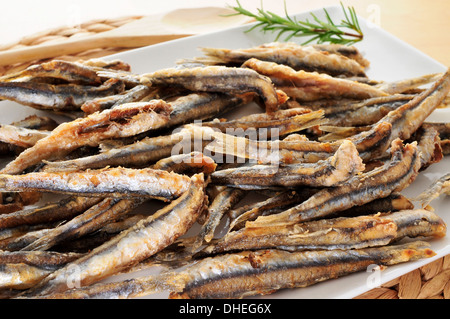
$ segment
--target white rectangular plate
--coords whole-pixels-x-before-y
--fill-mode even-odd
[[[274,34],[265,34],[256,30],[249,33],[244,33],[250,26],[242,26],[218,32],[185,38],[138,49],[111,56],[109,58],[119,58],[131,64],[133,73],[146,73],[169,67],[173,67],[179,59],[196,57],[201,55],[198,47],[245,48],[273,41]],[[437,72],[444,72],[446,67],[376,26],[359,17],[360,24],[364,34],[364,40],[356,45],[359,49],[371,63],[367,73],[370,78],[377,80],[392,81]],[[393,279],[434,260],[450,253],[450,240],[448,236],[438,240],[430,240],[431,248],[438,254],[432,258],[391,266],[380,273],[368,272],[362,272],[323,282],[306,288],[282,290],[273,294],[256,298],[352,298],[378,285]],[[419,175],[412,185],[402,192],[407,196],[415,196],[425,189],[436,179],[446,173],[450,172],[450,158],[445,158],[439,163],[433,165]],[[1,101],[0,106],[0,123],[9,123],[15,120],[19,120],[30,114],[49,114],[7,101]],[[431,204],[445,222],[450,225],[450,197],[441,196]],[[429,120],[450,122],[450,109],[438,109],[430,116]],[[326,9],[334,21],[340,21],[343,17],[341,7],[331,7]],[[310,12],[294,15],[297,19],[302,20],[310,18]],[[153,294],[147,298],[166,298],[168,294]],[[312,12],[322,19],[324,13],[321,9]],[[138,273],[126,275],[126,277],[148,274],[148,270]],[[123,274],[107,281],[122,279]],[[301,43],[304,39],[298,38],[291,40]]]

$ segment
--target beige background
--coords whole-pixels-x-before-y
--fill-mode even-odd
[[[236,5],[235,0],[130,0],[126,1],[110,0],[70,0],[66,1],[44,0],[37,1],[31,0],[15,0],[2,3],[2,9],[0,13],[0,44],[16,41],[22,37],[39,31],[86,21],[99,18],[108,18],[131,15],[150,15],[162,13],[179,8],[188,8],[206,6],[215,6]],[[450,1],[446,0],[343,0],[344,6],[353,5],[360,16],[380,25],[383,29],[400,38],[445,65],[450,67],[450,57],[449,53],[450,41]],[[286,0],[288,11],[293,14],[330,5],[339,5],[339,1],[333,0]],[[284,14],[284,0],[262,0],[264,8],[279,14]],[[261,0],[240,0],[243,6],[253,11],[261,5]]]

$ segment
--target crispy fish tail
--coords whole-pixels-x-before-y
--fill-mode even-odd
[[[450,195],[450,173],[448,173],[439,178],[431,183],[431,185],[424,191],[412,200],[421,203],[422,207],[426,207],[429,203],[441,195],[444,194]]]

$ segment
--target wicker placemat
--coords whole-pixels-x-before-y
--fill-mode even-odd
[[[397,278],[385,284],[378,288],[373,289],[354,298],[356,299],[423,299],[427,298],[442,299],[450,299],[450,254],[413,271]],[[93,20],[82,24],[76,28],[70,27],[63,27],[34,34],[23,38],[18,42],[0,46],[0,52],[52,42],[61,42],[76,37],[84,37],[103,32],[109,31],[141,18],[143,16],[131,16],[129,17],[121,17],[113,19]],[[25,68],[33,64],[56,58],[61,60],[74,61],[81,59],[85,59],[98,58],[132,49],[134,48],[112,47],[105,47],[86,51],[71,55],[60,56],[56,55],[52,58],[43,60],[34,60],[12,65],[4,66],[0,66],[0,75],[16,72]]]
[[[386,283],[379,288],[375,288],[354,298],[357,299],[450,299],[450,255],[447,255],[397,278]]]
[[[128,17],[122,17],[111,19],[94,20],[81,24],[76,27],[61,27],[40,32],[24,37],[17,42],[4,45],[0,45],[0,52],[4,51],[30,47],[46,43],[53,43],[66,41],[70,39],[91,36],[100,33],[113,30],[126,24],[142,18],[142,16],[130,16]],[[0,66],[0,75],[17,72],[33,64],[56,58],[61,60],[74,61],[81,59],[86,59],[97,58],[132,49],[134,48],[112,47],[101,48],[93,49],[75,54],[62,56],[56,55],[50,59],[38,60],[32,60],[22,63],[4,66]]]

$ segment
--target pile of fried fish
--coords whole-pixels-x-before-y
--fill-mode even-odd
[[[430,205],[437,196],[450,193],[450,174],[445,174],[416,198],[408,198],[401,194],[420,173],[450,153],[450,123],[426,122],[427,117],[437,108],[447,107],[450,84],[450,72],[442,72],[391,82],[370,79],[366,74],[369,63],[355,47],[338,45],[300,45],[293,43],[267,43],[256,47],[241,49],[202,48],[202,56],[173,62],[174,67],[143,74],[135,74],[125,61],[97,59],[74,62],[51,60],[0,78],[0,99],[13,101],[43,112],[13,123],[3,123],[0,128],[0,152],[6,162],[0,173],[0,297],[5,298],[135,298],[168,291],[170,298],[236,298],[276,292],[281,289],[302,287],[367,269],[371,265],[386,266],[434,256],[428,240],[446,236],[446,224]],[[120,281],[104,281],[114,275],[127,274],[154,267],[163,267],[161,272]],[[250,106],[259,111],[235,118],[231,115]]]

